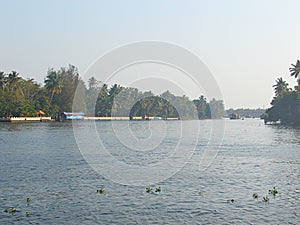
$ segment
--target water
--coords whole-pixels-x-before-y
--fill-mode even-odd
[[[36,123],[14,124],[0,123],[0,224],[146,224],[300,224],[300,130],[263,125],[262,121],[254,119],[234,121],[226,120],[226,127],[223,141],[215,158],[208,168],[204,169],[199,164],[209,137],[211,121],[200,121],[200,138],[190,159],[175,175],[151,185],[151,187],[161,186],[161,194],[150,194],[145,191],[146,186],[119,184],[96,172],[84,159],[75,141],[72,123]],[[114,124],[117,128],[120,136],[116,138],[110,122],[96,122],[96,128],[105,146],[115,158],[130,165],[154,164],[172,156],[172,150],[181,134],[177,129],[183,123],[188,127],[198,123],[194,121],[172,121],[161,124],[153,121],[149,130],[149,122],[130,122],[130,128],[139,141],[135,147],[144,144],[144,151],[130,151],[124,144],[122,137],[122,130],[128,123],[120,121]],[[185,139],[182,143],[183,149],[190,149],[195,137],[191,128],[191,132],[185,132]],[[90,131],[86,128],[94,122],[78,122],[78,126],[84,134]],[[149,150],[143,141],[149,138],[158,144],[155,149]],[[18,211],[13,215],[2,211],[9,207],[15,207]],[[267,192],[275,186],[279,193],[275,198]],[[104,195],[96,193],[98,187],[102,187],[106,190]],[[167,130],[164,137],[154,134],[163,129]],[[135,178],[129,172],[125,178],[129,181]],[[269,196],[268,204],[261,201],[263,196]],[[259,193],[259,199],[252,199],[253,193]],[[29,205],[25,202],[28,196],[32,199]],[[25,216],[26,211],[30,211],[30,217]],[[229,199],[234,199],[233,203],[227,203]],[[151,170],[144,177],[151,176]]]

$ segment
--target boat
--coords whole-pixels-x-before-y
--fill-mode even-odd
[[[83,120],[84,118],[84,113],[82,112],[62,112],[61,115],[62,120]]]
[[[241,119],[241,116],[239,114],[231,113],[233,114],[229,114],[229,118],[232,120],[239,119]]]

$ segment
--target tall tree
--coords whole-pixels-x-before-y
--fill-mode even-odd
[[[95,115],[98,116],[110,116],[110,111],[108,101],[109,103],[109,97],[108,88],[107,84],[103,84],[100,90],[97,100],[95,108]]]
[[[208,105],[206,98],[202,95],[197,99],[193,100],[194,105],[195,104],[197,111],[198,115],[198,119],[205,119],[210,118],[208,114],[210,110],[207,109]]]
[[[6,82],[8,86],[8,88],[11,94],[18,89],[18,83],[21,79],[21,77],[19,77],[19,73],[15,72],[17,71],[12,71],[12,72],[8,74],[7,80]]]
[[[295,77],[297,79],[298,85],[299,87],[300,85],[300,76],[299,78],[300,70],[300,61],[298,60],[297,59],[296,64],[291,64],[292,67],[290,69],[289,67],[290,75]]]
[[[0,72],[0,89],[3,93],[5,86],[5,73],[1,71]]]
[[[95,78],[96,77],[91,77],[88,81],[88,89],[86,95],[86,102],[87,112],[86,114],[90,116],[95,116],[95,107],[99,93],[101,88],[100,84],[102,83]]]
[[[85,106],[85,101],[84,101],[86,89],[85,85],[81,79],[79,75],[78,69],[74,66],[72,65],[67,66],[69,67],[62,67],[58,72],[62,79],[63,86],[58,98],[57,99],[57,104],[60,110],[63,111],[72,111],[73,109],[73,103],[75,95],[76,89],[80,92],[80,96],[77,96],[76,106],[75,104],[74,107],[74,111],[82,111],[82,112],[86,111]],[[81,104],[78,98],[82,99]]]
[[[209,105],[210,106],[206,107],[210,109],[210,116],[208,115],[209,119],[211,117],[213,119],[221,119],[224,115],[224,105],[222,100],[217,100],[213,98],[209,103]]]
[[[52,68],[48,70],[47,75],[45,81],[44,80],[46,90],[48,90],[51,94],[51,96],[48,109],[48,111],[50,107],[54,96],[54,94],[58,94],[61,93],[63,86],[63,82],[62,77],[58,74],[59,73]]]
[[[284,78],[279,78],[276,80],[276,84],[273,85],[275,91],[275,95],[277,96],[281,95],[285,92],[289,90],[288,85],[288,83],[287,82],[282,79]]]

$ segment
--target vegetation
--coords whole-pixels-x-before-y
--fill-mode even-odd
[[[269,197],[266,196],[262,198],[262,201],[265,202],[269,202]]]
[[[272,190],[269,190],[269,194],[271,194],[275,196],[279,193],[278,192],[274,186]]]
[[[151,187],[147,187],[146,190],[147,193],[151,193],[152,192],[152,188]]]
[[[125,87],[115,84],[110,87],[92,77],[88,81],[88,88],[80,77],[77,68],[71,64],[68,67],[63,67],[57,70],[50,68],[47,73],[43,86],[32,79],[23,79],[17,72],[13,71],[8,74],[0,71],[0,117],[36,116],[38,110],[42,110],[45,114],[54,118],[62,112],[69,112],[74,111],[79,112],[83,112],[88,116],[114,116],[145,117],[149,116],[166,118],[173,117],[183,119],[212,119],[222,118],[224,114],[224,108],[223,101],[212,99],[209,103],[203,95],[194,101],[185,96],[176,96],[167,91],[159,95],[154,95],[151,91],[145,92],[141,92],[137,88]],[[78,100],[73,104],[75,93]]]
[[[7,117],[14,116],[14,117],[21,116],[36,116],[37,109],[42,109],[45,105],[49,105],[49,99],[47,96],[45,88],[43,88],[38,84],[31,79],[25,79],[21,78],[17,72],[13,71],[8,74],[4,74],[4,72],[0,72],[0,117]]]
[[[271,103],[272,107],[266,110],[265,123],[275,123],[279,122],[284,125],[293,125],[300,126],[300,79],[299,75],[300,71],[300,62],[298,59],[295,65],[294,63],[290,69],[289,67],[290,75],[296,78],[298,85],[292,89],[288,87],[288,83],[281,78],[278,78],[275,85],[273,85],[275,92],[275,96]]]
[[[147,193],[158,194],[161,192],[161,187],[156,187],[154,193],[153,190],[151,187],[146,187],[146,191]]]
[[[239,115],[242,117],[247,118],[259,118],[265,113],[266,109],[260,109],[262,108],[254,109],[245,109],[243,108],[235,109],[229,108],[231,109],[226,110],[226,115],[234,114]]]
[[[8,207],[10,208],[6,208],[2,211],[5,213],[9,213],[13,215],[18,212],[21,212],[14,207]],[[26,199],[27,205],[26,207],[28,210],[29,204],[31,201],[31,199],[29,198]],[[28,211],[26,211],[25,214],[26,217],[29,217],[30,216],[30,212]]]
[[[102,194],[106,193],[105,192],[103,188],[99,188],[98,190],[97,188],[97,193]]]

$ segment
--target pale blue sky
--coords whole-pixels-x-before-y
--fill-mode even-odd
[[[71,64],[77,66],[82,74],[93,61],[111,49],[133,41],[154,40],[169,42],[179,45],[195,53],[208,67],[213,74],[223,94],[226,108],[233,107],[268,107],[273,95],[272,86],[277,77],[282,76],[293,86],[297,83],[289,75],[288,69],[290,65],[300,58],[300,1],[296,0],[260,0],[246,1],[242,0],[182,1],[169,0],[105,1],[53,0],[49,1],[31,0],[22,1],[6,0],[0,0],[0,26],[1,30],[0,41],[0,70],[7,72],[17,70],[23,77],[32,77],[42,83],[49,67],[57,68]]]

